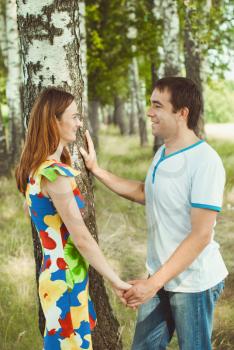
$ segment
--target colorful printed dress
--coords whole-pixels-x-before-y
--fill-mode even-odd
[[[42,176],[46,177],[49,181],[55,181],[58,175],[69,177],[74,195],[76,199],[77,204],[80,209],[84,208],[84,201],[79,190],[76,185],[74,177],[80,173],[66,164],[59,163],[53,160],[48,160],[43,162],[34,175],[28,179],[26,195],[26,200],[29,207],[31,218],[35,225],[39,235],[42,247],[43,255],[43,259],[39,279],[39,295],[46,322],[44,337],[44,350],[72,350],[85,349],[92,350],[91,331],[94,327],[96,322],[96,316],[92,302],[89,296],[88,285],[88,264],[76,248],[71,239],[70,235],[55,208],[50,198],[44,196],[41,192],[41,180]]]

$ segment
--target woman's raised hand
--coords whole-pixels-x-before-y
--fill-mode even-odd
[[[88,151],[87,151],[82,147],[79,148],[79,150],[84,160],[85,164],[88,169],[89,170],[94,173],[98,168],[98,166],[96,154],[94,147],[94,145],[89,132],[87,129],[85,132],[86,139],[87,141]]]

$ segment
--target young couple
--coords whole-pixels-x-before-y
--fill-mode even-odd
[[[122,281],[109,265],[84,223],[83,218],[84,199],[75,182],[75,178],[80,172],[72,168],[67,145],[75,141],[77,130],[81,125],[74,97],[70,94],[54,88],[45,89],[37,99],[32,110],[25,144],[16,173],[18,188],[25,195],[31,218],[39,234],[43,252],[43,259],[39,279],[39,294],[46,321],[44,337],[44,350],[92,349],[91,332],[96,322],[96,316],[88,289],[88,264],[92,265],[101,275],[109,281],[122,301],[130,307],[138,309],[138,316],[131,350],[157,350],[166,349],[176,329],[180,350],[208,350],[212,349],[211,340],[213,315],[216,302],[223,289],[227,270],[219,251],[219,246],[214,240],[214,229],[217,213],[221,210],[225,179],[225,172],[220,158],[211,146],[195,134],[203,108],[202,97],[195,84],[189,79],[178,77],[169,77],[158,80],[151,96],[151,105],[147,113],[152,125],[152,134],[164,138],[164,145],[156,152],[144,182],[123,179],[103,169],[98,165],[94,148],[90,135],[86,130],[88,150],[80,149],[87,168],[104,184],[111,190],[123,197],[146,206],[146,216],[148,228],[148,245],[146,267],[148,271],[148,279],[141,279],[128,282]]]

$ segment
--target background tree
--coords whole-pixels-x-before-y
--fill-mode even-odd
[[[107,105],[111,105],[115,107],[115,116],[118,116],[119,110],[122,114],[122,103],[127,98],[128,92],[128,65],[130,60],[131,54],[129,41],[126,35],[128,27],[128,14],[125,0],[120,2],[116,0],[110,2],[103,0],[86,0],[86,11],[87,15],[86,20],[88,54],[87,58],[88,64],[88,78],[89,104],[94,105],[96,108],[91,107],[91,112],[95,110],[95,113],[90,113],[89,116],[92,125],[96,125],[95,128],[97,131],[99,122],[98,117],[99,113],[97,111],[100,106]],[[123,117],[127,114],[121,116],[121,127],[122,133],[127,132],[123,128],[126,124],[125,119],[123,125]],[[122,102],[117,106],[115,99]],[[97,134],[93,137],[97,140]]]
[[[7,65],[7,46],[6,27],[6,5],[5,1],[0,1],[0,34],[1,32],[0,39],[1,65],[1,70],[3,65],[6,67]],[[1,72],[2,74],[2,71]]]
[[[88,87],[87,66],[87,45],[86,30],[85,17],[86,13],[85,6],[85,2],[83,1],[79,1],[79,20],[80,42],[80,65],[81,73],[83,81],[83,85],[82,106],[82,112],[85,119],[88,120]]]
[[[221,76],[225,66],[223,63],[224,47],[230,44],[231,36],[231,32],[233,35],[233,28],[227,19],[232,11],[229,1],[221,0],[216,1],[204,0],[200,1],[196,0],[185,0],[182,5],[180,2],[180,11],[181,35],[183,36],[184,50],[184,59],[186,74],[186,76],[194,81],[202,93],[203,95],[203,85],[207,80],[210,73],[215,71]],[[202,117],[199,127],[195,132],[200,136],[204,135],[204,121]],[[224,27],[221,23],[225,23]]]
[[[138,34],[136,26],[136,19],[135,8],[134,4],[129,1],[128,3],[130,26],[128,30],[128,38],[133,41],[131,48],[133,57],[130,65],[129,66],[129,72],[130,80],[129,78],[130,88],[130,93],[132,105],[132,114],[135,110],[137,114],[140,141],[140,145],[142,146],[146,145],[148,141],[146,125],[145,110],[145,105],[146,95],[144,87],[145,87],[145,78],[141,79],[140,80],[139,71],[137,56],[136,38]],[[132,104],[135,103],[135,106]]]
[[[8,174],[9,164],[8,165],[7,151],[6,138],[5,129],[2,116],[1,105],[0,108],[0,175],[6,175]]]
[[[180,33],[178,10],[177,5],[177,1],[173,0],[168,0],[164,1],[160,0],[155,0],[155,7],[154,12],[159,13],[163,22],[163,56],[161,73],[161,77],[172,76],[176,76],[180,75],[180,52],[179,31]],[[154,144],[153,149],[155,153],[164,142],[160,136],[154,136]]]
[[[74,94],[79,113],[82,119],[82,105],[83,83],[80,62],[80,53],[79,20],[78,1],[67,1],[59,2],[55,1],[41,2],[18,0],[18,22],[20,37],[23,62],[24,80],[24,116],[28,122],[30,110],[37,95],[42,88],[52,86],[61,88]],[[121,349],[121,343],[118,332],[118,322],[114,317],[110,307],[103,283],[103,279],[91,268],[90,275],[90,280],[91,296],[93,297],[96,307],[97,315],[99,322],[93,336],[94,349]],[[75,144],[71,149],[73,160],[76,167],[79,161],[79,167],[81,171],[81,175],[78,179],[78,185],[85,198],[86,206],[84,217],[85,222],[88,228],[97,241],[97,232],[93,200],[93,195],[89,176],[77,151],[78,147],[83,144],[83,134],[80,133]],[[33,237],[34,249],[37,271],[37,281],[41,260],[41,254],[39,238],[33,227]],[[44,328],[43,321],[40,317],[40,327],[42,334]],[[85,128],[88,120],[84,120]]]
[[[16,0],[6,0],[6,28],[7,50],[7,67],[8,71],[7,78],[6,92],[8,108],[8,139],[9,147],[10,163],[14,166],[19,159],[22,147],[23,137],[23,125],[22,121],[21,100],[20,92],[22,79],[21,74],[21,67],[19,47],[19,43],[17,23],[17,19]]]
[[[6,88],[7,66],[7,49],[6,26],[6,9],[5,2],[1,1],[0,4],[0,175],[4,175],[8,174],[10,163],[8,157],[7,141],[6,134],[6,130],[2,113],[2,105],[7,103],[6,98]]]
[[[180,49],[179,35],[180,31],[179,22],[178,10],[177,5],[177,1],[173,0],[163,0],[160,5],[162,9],[161,14],[163,22],[163,52],[164,50],[163,76],[176,76],[180,75],[181,71],[180,66],[180,52],[179,47]],[[161,0],[156,0],[155,3],[159,2]],[[159,4],[155,5],[159,8]]]

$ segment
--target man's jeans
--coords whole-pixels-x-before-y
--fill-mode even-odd
[[[132,348],[132,350],[164,350],[169,343],[175,330],[177,334],[180,350],[212,350],[211,340],[213,317],[215,304],[219,297],[224,287],[224,282],[222,281],[212,288],[202,292],[191,293],[173,292],[168,292],[162,289],[149,301],[139,307],[138,317],[136,327]]]

